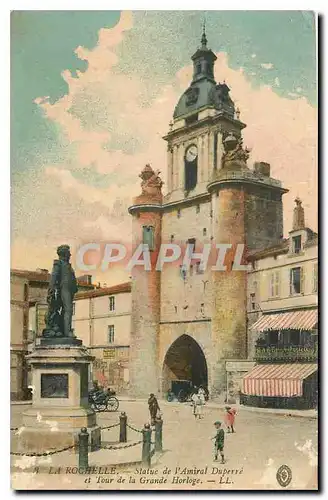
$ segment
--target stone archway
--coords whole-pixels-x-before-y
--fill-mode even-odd
[[[201,385],[207,387],[208,383],[208,375],[206,359],[202,349],[194,339],[188,335],[184,334],[172,343],[167,352],[163,363],[162,384],[162,389],[164,393],[171,389],[171,380],[189,380],[197,387]]]

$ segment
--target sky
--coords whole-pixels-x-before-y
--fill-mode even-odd
[[[314,18],[311,12],[301,11],[122,11],[13,11],[11,17],[11,220],[12,241],[11,267],[28,269],[51,268],[57,245],[64,243],[71,244],[73,254],[83,242],[131,240],[131,217],[126,210],[140,190],[139,174],[146,162],[159,169],[166,181],[166,144],[162,137],[168,130],[175,105],[191,80],[192,63],[190,57],[199,46],[202,26],[205,17],[208,45],[217,55],[215,74],[217,81],[226,81],[231,89],[231,96],[241,111],[240,119],[248,125],[243,133],[245,145],[251,148],[250,166],[254,160],[270,162],[272,176],[281,180],[289,192],[284,198],[284,236],[291,230],[293,201],[297,195],[303,200],[307,225],[317,231],[317,104],[315,35]],[[126,273],[122,271],[95,274],[94,279],[109,284],[127,280]]]

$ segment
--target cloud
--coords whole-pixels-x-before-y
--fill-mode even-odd
[[[273,64],[271,63],[261,63],[261,67],[268,70],[273,68]]]
[[[301,87],[297,87],[296,90],[296,92],[300,93],[300,91],[301,93],[303,89]]]
[[[276,77],[274,81],[276,86],[279,87],[280,85],[280,81],[278,77]]]
[[[132,15],[123,11],[119,24],[112,29],[100,29],[97,46],[92,51],[78,46],[76,55],[89,63],[86,71],[75,78],[66,69],[62,74],[68,86],[68,94],[52,104],[48,98],[39,98],[35,100],[47,119],[55,123],[63,136],[70,144],[70,155],[59,164],[45,166],[37,184],[33,177],[25,187],[25,191],[33,193],[33,197],[44,204],[44,214],[40,205],[27,226],[27,233],[37,226],[39,233],[32,242],[28,234],[13,243],[14,260],[24,257],[30,263],[28,267],[40,267],[40,262],[55,258],[49,247],[54,245],[59,236],[74,246],[86,238],[111,240],[118,233],[123,233],[127,241],[131,238],[131,218],[126,210],[140,190],[139,172],[148,161],[161,172],[166,181],[166,144],[161,137],[167,132],[177,100],[190,83],[192,72],[191,64],[181,68],[169,84],[162,86],[155,96],[149,94],[149,82],[141,79],[137,74],[118,69],[117,45],[125,43],[124,33],[133,28]],[[317,143],[316,111],[305,98],[290,99],[279,96],[268,86],[254,87],[243,71],[231,69],[226,53],[217,53],[215,72],[217,81],[225,78],[231,89],[231,94],[241,111],[241,120],[248,124],[244,132],[245,144],[252,148],[250,162],[261,160],[270,162],[272,175],[281,180],[291,193],[284,196],[285,234],[291,227],[293,200],[297,194],[302,198],[308,225],[316,229],[317,171],[316,159]],[[84,181],[76,174],[90,169],[109,180],[108,187],[100,187]],[[274,65],[270,64],[260,65],[270,70]],[[23,214],[27,207],[25,203],[20,209]],[[22,244],[27,251],[18,251]],[[54,226],[53,217],[57,217],[58,221]]]
[[[252,58],[256,58],[256,54],[252,54],[251,57]]]

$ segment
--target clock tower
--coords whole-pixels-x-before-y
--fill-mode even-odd
[[[163,198],[160,191],[162,182],[149,165],[142,172],[142,193],[129,209],[133,219],[133,233],[134,245],[151,242],[151,260],[154,260],[165,244],[173,244],[181,250],[181,258],[163,266],[159,271],[156,266],[147,271],[139,267],[132,275],[132,297],[130,383],[132,395],[145,397],[151,392],[163,395],[186,380],[194,385],[207,387],[211,396],[233,401],[239,390],[239,383],[248,355],[247,316],[246,312],[247,286],[247,271],[245,267],[234,268],[234,264],[250,250],[263,248],[279,243],[283,234],[282,221],[282,196],[285,191],[280,182],[270,176],[270,164],[257,162],[252,170],[247,166],[249,151],[243,146],[241,131],[247,126],[239,120],[240,116],[230,96],[230,90],[225,81],[217,83],[214,76],[215,53],[207,46],[206,32],[202,33],[200,48],[192,55],[193,75],[189,86],[180,98],[175,108],[169,132],[164,138],[167,143],[167,193]],[[217,256],[205,266],[201,265],[206,246],[216,253],[217,244],[227,246],[226,257],[220,269],[214,266]],[[233,384],[227,387],[227,365],[233,370]],[[236,253],[240,246],[247,252],[237,258]]]
[[[214,75],[214,63],[217,58],[213,51],[207,47],[207,40],[205,30],[202,35],[200,48],[192,55],[193,67],[193,76],[190,85],[180,98],[175,109],[169,132],[164,138],[168,145],[168,175],[167,186],[168,194],[165,200],[171,202],[184,198],[196,196],[207,191],[207,185],[210,181],[215,171],[219,169],[223,152],[223,142],[230,133],[234,133],[236,137],[240,137],[241,131],[245,126],[239,119],[234,104],[229,95],[230,89],[226,83],[216,83]]]

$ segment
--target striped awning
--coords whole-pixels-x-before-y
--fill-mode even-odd
[[[286,329],[305,330],[309,330],[313,329],[316,325],[318,321],[318,310],[304,310],[300,311],[287,312],[274,314],[266,314],[262,316],[253,324],[251,328],[259,332],[262,332],[268,330],[282,330]]]
[[[317,370],[317,364],[298,364],[263,364],[257,365],[248,373],[243,378],[243,393],[248,395],[280,397],[293,397],[302,396],[302,382]]]

